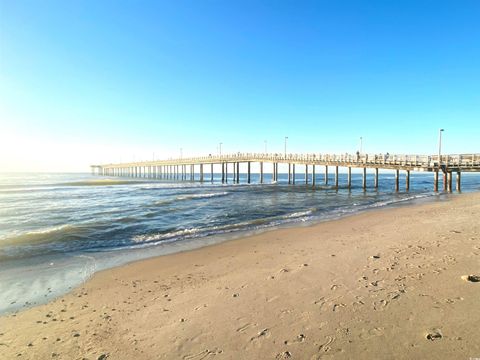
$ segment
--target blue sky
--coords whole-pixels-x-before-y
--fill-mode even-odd
[[[269,151],[281,152],[287,135],[289,152],[356,152],[361,135],[367,152],[433,153],[437,151],[438,127],[444,128],[444,150],[451,153],[480,151],[480,1],[100,1],[42,1],[0,0],[0,152],[0,169],[8,170],[86,171],[90,163],[146,159],[178,156],[181,147],[185,156],[215,153],[219,142],[223,143],[223,152],[263,151],[266,139]]]

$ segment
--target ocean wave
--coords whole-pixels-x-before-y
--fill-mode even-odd
[[[23,193],[38,192],[42,192],[60,190],[66,187],[95,186],[127,185],[143,184],[147,181],[131,180],[107,179],[97,179],[95,180],[89,180],[47,184],[30,185],[22,186],[15,185],[3,186],[0,187],[0,193],[10,194]]]
[[[161,206],[170,204],[176,201],[174,200],[176,199],[167,199],[163,200],[156,201],[151,205],[156,206]]]
[[[137,223],[139,221],[138,217],[132,216],[125,216],[112,221],[118,221],[120,223]]]
[[[0,194],[4,194],[8,195],[15,194],[19,194],[37,192],[45,192],[58,190],[60,188],[53,186],[41,186],[33,187],[35,186],[30,186],[28,187],[14,187],[2,189],[0,189]]]
[[[433,196],[432,194],[419,194],[417,195],[407,196],[405,197],[394,199],[376,202],[373,204],[365,206],[368,208],[385,207],[383,206],[393,205],[418,199],[421,199]]]
[[[202,237],[219,234],[230,232],[241,229],[244,225],[240,224],[231,224],[229,225],[219,226],[200,228],[192,228],[177,230],[169,232],[161,232],[137,235],[132,238],[132,240],[135,244],[152,245],[156,245],[161,243],[173,241],[182,239],[198,237]]]
[[[198,228],[193,228],[191,229],[184,229],[170,232],[162,233],[147,234],[137,235],[132,238],[132,241],[136,243],[143,243],[148,242],[157,241],[174,237],[180,237],[197,233],[203,230]]]
[[[143,191],[162,191],[166,189],[171,190],[181,189],[185,190],[190,189],[195,189],[201,187],[201,184],[183,183],[163,182],[153,179],[138,182],[143,186],[137,188],[138,190]]]
[[[228,192],[222,192],[220,193],[212,193],[194,194],[190,194],[180,195],[173,198],[168,198],[156,201],[151,205],[155,206],[161,206],[168,205],[174,203],[178,201],[195,200],[226,196],[230,193]]]
[[[296,212],[289,214],[284,217],[288,218],[294,218],[308,216],[313,214],[314,210],[308,210],[306,211]]]
[[[225,196],[229,194],[229,192],[221,192],[219,193],[213,193],[195,194],[181,195],[176,197],[176,200],[191,200],[209,198]]]
[[[98,179],[94,180],[90,180],[70,182],[56,184],[56,185],[61,186],[99,186],[120,185],[125,185],[145,183],[145,181],[133,180],[128,180],[108,179]]]
[[[68,224],[41,229],[29,231],[24,233],[9,235],[0,238],[0,247],[6,246],[31,244],[35,244],[48,242],[52,242],[60,239],[67,234],[72,234],[80,232],[80,227]]]
[[[190,238],[194,237],[207,236],[244,230],[253,230],[261,228],[279,225],[285,222],[289,222],[293,220],[305,219],[313,214],[314,210],[310,210],[262,218],[254,219],[242,222],[199,228],[191,228],[145,234],[137,235],[133,236],[132,241],[137,244],[155,243],[156,244],[169,240],[173,240],[185,238]]]

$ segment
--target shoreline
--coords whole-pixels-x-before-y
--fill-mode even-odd
[[[137,261],[97,272],[86,283],[52,302],[0,317],[5,324],[0,342],[11,356],[21,353],[23,358],[51,358],[53,352],[62,359],[83,356],[92,359],[107,353],[114,358],[144,357],[173,358],[208,358],[217,355],[226,358],[311,358],[335,354],[335,358],[393,356],[397,358],[425,357],[458,358],[459,354],[472,357],[480,355],[480,347],[475,341],[474,320],[480,323],[480,312],[474,310],[480,287],[460,280],[461,275],[478,273],[479,248],[478,225],[466,226],[480,214],[479,192],[452,196],[449,200],[380,208],[310,225],[281,228],[177,253]],[[414,329],[416,305],[427,314],[437,308],[430,325],[424,322],[415,333],[405,333],[405,328]],[[456,337],[441,322],[454,323],[456,318],[467,322],[461,327],[471,329],[471,334],[462,329]],[[438,330],[441,334],[438,340],[426,340],[427,335]],[[449,294],[458,287],[464,288],[465,294],[456,297]],[[439,319],[454,308],[455,320]],[[454,246],[446,240],[451,238],[458,242]],[[62,333],[59,341],[51,338]],[[408,245],[391,240],[408,241]],[[444,288],[448,282],[453,288]]]
[[[233,240],[262,234],[266,232],[282,229],[290,229],[298,227],[307,227],[360,214],[367,212],[446,200],[458,194],[438,193],[429,194],[411,194],[409,198],[393,199],[386,202],[372,205],[363,205],[348,212],[335,212],[322,216],[315,215],[308,218],[294,219],[278,224],[267,224],[257,228],[228,231],[197,237],[187,237],[181,240],[176,239],[164,241],[159,244],[145,244],[145,246],[123,248],[97,252],[73,253],[67,256],[61,254],[45,255],[44,260],[40,258],[28,259],[21,259],[22,267],[14,259],[2,269],[0,281],[0,316],[6,315],[48,303],[67,294],[83,284],[98,272],[123,266],[130,263],[156,257],[192,250]],[[21,282],[16,281],[18,271],[22,272],[27,278]],[[27,274],[35,274],[30,279]],[[65,277],[69,279],[62,282]]]
[[[2,306],[0,316],[4,316],[48,303],[75,290],[75,289],[91,279],[96,273],[124,266],[128,264],[157,257],[170,255],[216,245],[224,242],[241,239],[283,229],[291,229],[314,226],[327,222],[334,221],[369,212],[373,212],[441,201],[447,201],[459,194],[439,193],[414,195],[409,198],[398,200],[391,200],[391,202],[373,207],[367,207],[342,213],[334,213],[324,217],[313,217],[307,220],[292,219],[292,221],[274,225],[270,224],[254,229],[245,229],[199,237],[186,238],[182,240],[167,241],[159,244],[135,248],[116,249],[105,252],[99,252],[71,254],[69,258],[62,258],[61,254],[56,255],[57,261],[51,261],[52,255],[48,256],[49,261],[42,261],[33,268],[28,265],[28,259],[21,259],[25,264],[21,269],[23,273],[42,272],[48,272],[52,270],[46,264],[52,265],[55,263],[54,271],[57,267],[58,263],[63,264],[61,270],[66,272],[66,276],[76,278],[67,283],[58,283],[53,279],[44,279],[40,284],[36,284],[37,294],[35,298],[20,299],[16,297],[4,298],[1,302]],[[13,275],[3,280],[10,285],[17,275]],[[26,291],[23,287],[16,290],[17,293]],[[44,293],[37,288],[42,286],[46,289]],[[3,292],[7,291],[8,287],[3,286]],[[85,259],[83,266],[79,258]],[[6,269],[13,273],[14,265],[11,269]],[[76,268],[71,262],[77,263]]]

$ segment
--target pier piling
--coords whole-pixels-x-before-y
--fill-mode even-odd
[[[398,192],[399,190],[399,171],[397,168],[395,171],[395,191]]]
[[[335,168],[335,188],[338,189],[339,179],[339,168],[337,165]]]
[[[408,193],[410,186],[410,170],[406,170],[406,190]]]
[[[316,181],[315,176],[316,178],[315,165],[313,165],[312,168],[312,187],[315,187]]]
[[[363,173],[362,180],[362,186],[365,191],[367,186],[366,181],[366,167],[363,167],[363,171],[362,175]]]

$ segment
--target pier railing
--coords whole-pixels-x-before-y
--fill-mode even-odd
[[[214,155],[207,156],[145,161],[112,164],[94,165],[104,168],[110,168],[122,166],[141,166],[164,165],[181,165],[241,162],[263,162],[286,163],[321,165],[336,165],[340,166],[369,167],[400,167],[404,166],[421,169],[427,169],[444,165],[448,167],[454,167],[471,168],[480,167],[480,154],[455,154],[441,155],[440,160],[438,155],[381,154],[324,154],[320,153],[300,154],[260,153],[234,153],[236,154]]]

